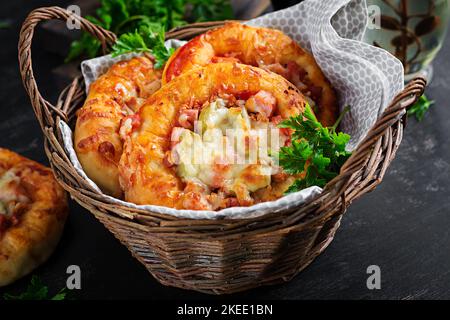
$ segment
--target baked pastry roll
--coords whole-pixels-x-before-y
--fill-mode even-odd
[[[5,149],[0,148],[0,286],[8,285],[23,276],[29,273],[47,259],[56,247],[62,233],[67,214],[67,201],[66,194],[56,181],[51,170],[35,162],[25,158]]]
[[[304,50],[292,39],[280,31],[267,28],[246,26],[232,21],[219,28],[207,32],[194,38],[175,52],[166,64],[163,75],[163,83],[168,82],[183,73],[199,66],[203,66],[213,63],[228,61],[252,65],[274,72],[281,75],[295,85],[304,95],[314,110],[320,122],[326,126],[332,126],[336,121],[339,113],[337,100],[335,92],[312,56]]]
[[[229,62],[221,62],[187,71],[163,86],[145,102],[135,116],[136,126],[130,127],[126,133],[123,152],[119,165],[120,181],[126,201],[138,204],[150,204],[170,207],[178,209],[215,210],[232,206],[246,206],[280,197],[293,180],[277,164],[274,156],[280,147],[290,143],[290,132],[286,129],[277,129],[277,124],[282,120],[303,112],[307,101],[297,88],[281,76],[253,66]]]
[[[89,93],[83,106],[77,113],[77,120],[74,135],[74,146],[79,160],[86,174],[106,193],[116,197],[121,197],[122,193],[119,183],[117,166],[122,153],[122,141],[120,135],[120,126],[127,127],[136,125],[132,117],[145,100],[149,96],[161,87],[161,71],[155,70],[152,56],[142,56],[119,62],[113,65],[107,72],[92,83],[89,89]]]

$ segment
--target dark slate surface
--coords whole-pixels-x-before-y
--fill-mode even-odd
[[[447,42],[435,62],[435,78],[426,93],[437,103],[421,124],[411,119],[405,133],[405,139],[381,186],[352,205],[344,217],[342,225],[330,247],[308,268],[287,284],[257,289],[230,297],[236,298],[289,299],[403,299],[450,298],[450,180],[450,157],[448,129],[450,122],[450,108],[448,104],[450,60],[450,41]],[[62,240],[56,252],[47,263],[35,271],[49,286],[52,293],[65,285],[67,265],[78,264],[82,271],[82,289],[72,295],[78,299],[108,299],[131,298],[166,299],[175,298],[188,299],[199,298],[222,299],[187,291],[165,287],[157,283],[147,272],[108,231],[85,210],[71,201],[70,217]],[[13,26],[8,30],[0,30],[0,146],[8,148],[40,162],[47,163],[42,144],[41,133],[20,80],[17,59],[17,45],[19,26],[27,13],[34,7],[59,3],[60,1],[33,1],[17,0],[1,4],[0,19],[11,19]],[[39,84],[46,98],[53,102],[56,97],[55,84],[48,70],[61,63],[61,57],[47,55],[40,46],[38,32],[33,55]],[[373,263],[381,267],[382,290],[369,291],[366,287],[366,268]],[[19,292],[25,288],[31,277],[27,277],[0,291]]]

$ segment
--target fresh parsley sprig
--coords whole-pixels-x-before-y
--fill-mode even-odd
[[[22,293],[18,295],[14,295],[6,293],[2,296],[6,300],[63,300],[67,298],[68,291],[66,287],[62,289],[55,295],[51,297],[48,296],[48,287],[44,285],[41,279],[37,275],[33,275],[29,285],[26,290]]]
[[[165,63],[173,53],[174,49],[167,49],[164,44],[164,30],[160,24],[149,24],[147,25],[142,25],[139,30],[137,30],[133,33],[128,33],[121,35],[113,47],[112,56],[114,57],[123,54],[133,52],[143,53],[144,52],[148,52],[152,53],[156,61],[155,66],[156,70],[162,68]]]
[[[333,127],[323,127],[321,123],[316,118],[309,105],[307,105],[303,114],[287,119],[279,124],[279,128],[288,128],[292,130],[292,144],[281,148],[279,154],[279,162],[285,172],[295,175],[305,172],[304,178],[296,180],[288,189],[287,193],[295,192],[314,185],[321,187],[338,175],[340,168],[352,153],[345,150],[347,144],[350,138],[348,134],[336,131],[339,124],[343,116],[350,108],[346,107]]]
[[[160,44],[156,49],[149,44],[153,41],[147,38],[146,28],[154,29],[156,24],[161,28],[164,41],[164,32],[178,26],[193,22],[232,19],[233,15],[230,0],[102,0],[100,6],[96,11],[94,16],[85,16],[89,21],[115,33],[121,42],[117,46],[125,52],[145,52],[151,50],[157,61],[162,61],[170,56],[170,52],[165,50]],[[100,51],[101,46],[100,42],[85,31],[79,40],[72,42],[66,62],[81,56],[86,56],[90,58],[97,56]],[[121,37],[127,33],[128,37]]]
[[[415,116],[418,121],[422,121],[426,113],[429,109],[435,102],[434,101],[430,101],[425,95],[422,95],[419,99],[408,111],[408,115],[410,116],[415,115]]]

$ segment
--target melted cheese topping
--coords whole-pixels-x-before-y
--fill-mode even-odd
[[[212,189],[219,189],[227,194],[236,195],[240,198],[249,198],[249,193],[271,185],[271,175],[278,173],[279,169],[274,158],[269,155],[279,151],[279,138],[277,134],[275,139],[270,139],[271,128],[278,132],[275,125],[269,126],[268,123],[251,121],[244,106],[227,108],[224,100],[218,99],[202,109],[197,123],[194,132],[183,128],[178,142],[172,150],[178,159],[177,174],[186,182],[192,182],[200,184]]]
[[[8,215],[12,214],[13,209],[17,203],[26,203],[30,201],[30,200],[20,188],[20,179],[13,170],[9,170],[4,173],[0,178],[0,214]]]

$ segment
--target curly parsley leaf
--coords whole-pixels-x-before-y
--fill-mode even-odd
[[[164,44],[164,29],[159,24],[148,24],[141,26],[141,28],[133,33],[128,33],[121,35],[113,47],[112,56],[114,57],[122,54],[134,52],[142,53],[145,52],[151,52],[156,59],[155,68],[159,70],[173,53],[173,49],[167,49]]]
[[[295,192],[314,185],[321,187],[338,175],[340,168],[352,153],[345,150],[347,144],[350,139],[349,135],[342,132],[336,132],[337,127],[343,116],[350,109],[346,107],[333,127],[323,127],[316,117],[308,104],[303,114],[287,119],[279,124],[279,128],[288,128],[292,130],[292,144],[281,148],[278,156],[280,164],[287,173],[296,175],[303,173],[304,177],[295,181],[288,189],[287,193]]]
[[[418,121],[422,121],[426,113],[429,109],[435,102],[434,101],[430,101],[425,95],[422,95],[419,99],[408,111],[408,115],[410,116],[415,115],[415,116]]]
[[[151,26],[155,24],[159,25],[163,32],[182,25],[191,22],[208,21],[230,19],[234,17],[231,8],[230,0],[102,0],[101,5],[96,11],[94,16],[87,16],[88,20],[102,27],[115,33],[119,38],[125,34],[129,34],[129,38],[124,38],[119,46],[123,51],[135,49],[139,52],[148,51],[147,49],[152,49],[157,61],[165,61],[169,52],[164,50],[162,46],[155,48],[147,43],[146,34],[141,33],[142,27]],[[100,42],[89,34],[84,32],[79,40],[74,41],[71,45],[69,53],[66,59],[67,62],[81,56],[94,57],[98,55],[101,47]],[[136,29],[141,36],[147,47],[142,46],[140,39],[136,39]]]
[[[167,49],[163,44],[161,45],[155,46],[152,50],[152,52],[154,56],[156,61],[155,66],[154,64],[155,69],[161,69],[170,57],[174,52],[175,51],[173,48]]]
[[[140,52],[138,53],[147,52],[151,52],[147,45],[145,39],[136,31],[133,33],[129,33],[121,35],[117,41],[113,48],[112,56],[115,57],[119,55],[128,53],[133,52]]]
[[[18,295],[14,295],[6,293],[2,296],[6,300],[64,300],[68,293],[66,288],[64,288],[58,292],[54,297],[48,297],[48,287],[44,285],[41,279],[37,275],[33,275],[29,285],[26,290],[22,293]]]

